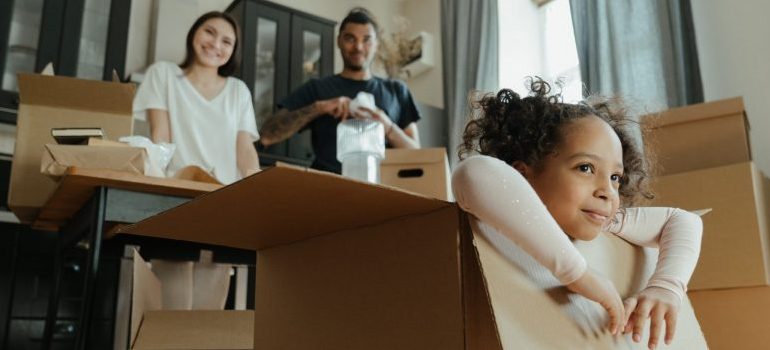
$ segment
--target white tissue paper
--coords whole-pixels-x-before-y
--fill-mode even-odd
[[[356,96],[353,100],[350,101],[349,106],[349,110],[351,114],[355,114],[357,112],[368,115],[369,114],[363,111],[359,111],[361,107],[365,107],[372,110],[376,110],[375,100],[373,95],[367,92],[361,91]]]
[[[145,163],[145,175],[159,177],[165,177],[165,170],[174,154],[175,150],[175,144],[167,143],[162,143],[156,144],[146,137],[140,136],[126,136],[119,139],[120,142],[128,143],[130,146],[146,148],[148,156]]]

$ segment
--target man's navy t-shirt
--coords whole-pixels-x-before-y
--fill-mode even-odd
[[[336,75],[320,79],[313,79],[307,82],[280,102],[278,107],[293,110],[305,107],[316,101],[346,96],[352,99],[361,91],[370,92],[374,97],[376,106],[384,111],[392,121],[402,129],[419,120],[420,116],[410,92],[403,82],[396,80],[391,80],[374,77],[368,80],[352,80]],[[336,131],[339,120],[327,114],[318,117],[303,128],[311,130],[311,138],[315,156],[312,168],[341,174],[341,164],[336,158]]]

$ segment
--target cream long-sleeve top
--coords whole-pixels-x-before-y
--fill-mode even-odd
[[[552,273],[561,284],[567,285],[581,277],[587,270],[587,263],[566,234],[557,223],[526,179],[511,166],[494,157],[478,155],[463,160],[454,171],[452,177],[452,188],[458,205],[471,215],[474,229],[479,230],[488,237],[498,237],[490,240],[504,255],[515,256],[516,250],[521,249]],[[649,207],[638,207],[619,211],[607,231],[633,244],[659,249],[659,258],[655,270],[646,287],[660,287],[671,291],[683,299],[687,284],[694,270],[699,255],[702,232],[702,221],[698,215],[677,208]]]

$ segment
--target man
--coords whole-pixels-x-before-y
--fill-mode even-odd
[[[397,148],[420,148],[418,129],[415,123],[421,118],[410,93],[404,82],[374,77],[371,72],[371,64],[376,54],[378,25],[368,11],[362,8],[355,8],[348,13],[341,23],[337,42],[344,64],[344,71],[336,75],[320,79],[310,80],[284,99],[278,104],[279,110],[262,126],[260,142],[264,145],[268,146],[286,139],[298,131],[310,129],[315,158],[312,167],[321,170],[341,173],[341,165],[336,158],[336,129],[338,123],[350,117],[359,118],[370,117],[383,124],[387,146]],[[352,113],[349,108],[349,103],[361,90],[374,95],[376,109],[360,108],[365,113]]]

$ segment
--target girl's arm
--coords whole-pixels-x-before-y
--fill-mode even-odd
[[[464,210],[501,233],[551,271],[559,281],[572,291],[600,304],[609,314],[609,329],[614,335],[623,325],[623,307],[621,299],[613,284],[605,278],[588,269],[586,261],[558,225],[527,180],[516,170],[499,159],[486,156],[475,156],[462,161],[455,170],[452,177],[452,186],[457,203]]]
[[[617,223],[610,227],[609,231],[630,242],[642,246],[659,248],[659,256],[657,266],[647,286],[663,288],[674,292],[681,300],[685,295],[687,284],[694,270],[699,256],[703,227],[701,219],[698,215],[677,208],[647,207],[645,208],[629,208],[619,213]]]
[[[238,131],[236,143],[236,163],[242,177],[246,177],[259,171],[259,159],[255,148],[251,140],[251,135],[245,131]]]
[[[455,170],[452,177],[452,186],[456,201],[462,209],[494,228],[524,250],[552,272],[559,281],[566,285],[575,281],[586,272],[588,264],[553,218],[534,190],[525,178],[511,166],[500,160],[489,156],[473,156],[462,161]]]

